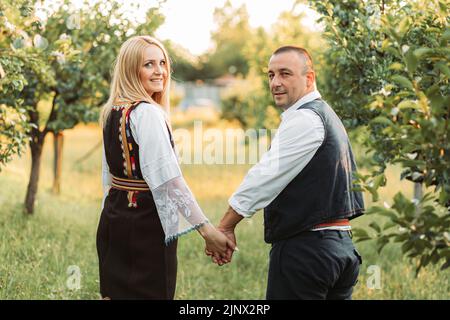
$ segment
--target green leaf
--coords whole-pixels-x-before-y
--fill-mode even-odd
[[[431,259],[431,256],[427,255],[423,255],[421,258],[420,263],[421,267],[426,267],[429,263]]]
[[[409,241],[404,242],[401,247],[403,253],[407,253],[409,251],[414,247],[414,243],[413,242],[408,240]]]
[[[402,100],[397,106],[398,108],[402,110],[403,109],[412,108],[410,109],[415,109],[419,108],[417,102],[410,100]]]
[[[395,75],[390,78],[394,81],[394,82],[403,87],[412,90],[414,90],[413,86],[411,81],[405,77],[400,75]]]
[[[444,62],[437,62],[435,66],[444,74],[448,77],[446,78],[450,78],[450,69],[446,63]]]
[[[450,28],[446,28],[445,32],[442,35],[442,39],[447,41],[450,40]]]
[[[439,85],[435,84],[428,89],[426,93],[427,96],[433,109],[437,111],[439,107],[440,108],[445,106],[445,100],[443,96],[441,95]]]
[[[375,177],[373,181],[374,184],[374,188],[377,189],[381,186],[384,186],[386,183],[386,179],[384,174],[380,174]]]
[[[448,5],[447,1],[439,1],[439,6],[442,13],[443,14],[445,15],[447,13],[448,9]]]
[[[372,196],[372,200],[373,202],[377,202],[379,198],[379,196],[377,191],[378,190],[370,186],[365,186],[366,190],[370,192]]]
[[[354,237],[358,239],[357,240],[361,241],[371,239],[371,238],[365,230],[360,228],[353,228],[352,231]],[[363,239],[364,240],[359,240],[359,239]]]
[[[406,64],[407,68],[410,73],[414,73],[416,71],[418,64],[418,60],[416,56],[411,49],[405,54]]]
[[[409,16],[405,16],[400,22],[397,29],[397,32],[400,37],[404,37],[403,36],[408,30],[410,26],[410,18]]]
[[[384,216],[390,218],[390,219],[395,221],[397,219],[397,215],[391,210],[383,208],[380,207],[380,209],[378,213],[379,214],[382,216]]]
[[[393,70],[398,71],[404,70],[404,66],[400,63],[399,62],[395,62],[393,63],[389,66],[389,70]]]
[[[394,123],[388,118],[383,116],[379,116],[371,120],[371,123],[374,124],[382,124],[388,126],[390,126]]]
[[[374,221],[372,222],[368,225],[379,233],[381,233],[381,229],[379,225]]]
[[[400,57],[399,50],[395,48],[391,47],[386,47],[388,48],[384,49],[385,52],[390,54],[394,56],[395,57]]]
[[[441,29],[439,28],[434,27],[430,27],[426,29],[425,32],[428,33],[440,33],[441,31]]]
[[[444,188],[442,188],[439,194],[439,202],[441,203],[445,203],[450,200],[450,196],[449,193],[446,192]]]
[[[421,58],[424,56],[433,52],[433,49],[425,47],[422,47],[415,50],[414,51],[414,55],[418,58],[420,59]]]
[[[385,223],[383,227],[383,230],[387,230],[396,226],[398,225],[393,221],[389,221]]]
[[[382,237],[378,239],[377,244],[377,252],[380,253],[381,253],[382,249],[389,243],[389,239],[386,237]]]

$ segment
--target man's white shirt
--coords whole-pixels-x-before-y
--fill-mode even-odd
[[[309,109],[297,109],[301,106],[316,99],[321,97],[320,93],[316,90],[304,96],[281,114],[281,123],[272,141],[270,149],[261,157],[260,161],[251,168],[236,191],[229,199],[229,205],[239,214],[245,217],[250,217],[258,210],[264,208],[270,204],[293,179],[299,174],[312,158],[323,142],[325,137],[325,129],[322,120],[318,114]]]

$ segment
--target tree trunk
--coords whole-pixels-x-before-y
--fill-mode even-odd
[[[54,143],[54,169],[53,167],[54,174],[53,189],[52,187],[53,193],[58,194],[60,193],[61,185],[62,160],[63,152],[63,148],[64,136],[62,131],[57,133],[53,133]]]
[[[40,167],[42,155],[44,139],[45,138],[38,135],[31,137],[30,145],[32,161],[29,183],[28,184],[26,196],[25,201],[25,208],[27,214],[33,214],[34,210],[34,206],[37,192],[40,172]]]

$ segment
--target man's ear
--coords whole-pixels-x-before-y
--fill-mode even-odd
[[[309,71],[309,73],[308,71],[306,75],[307,83],[307,87],[310,88],[313,86],[314,86],[315,80],[315,72],[313,71]]]

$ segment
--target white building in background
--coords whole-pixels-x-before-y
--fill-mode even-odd
[[[222,91],[235,82],[236,78],[230,75],[226,75],[212,81],[211,83],[206,83],[202,81],[192,82],[180,82],[172,81],[173,94],[182,97],[177,107],[183,110],[185,110],[191,107],[212,107],[221,110],[221,95]]]

